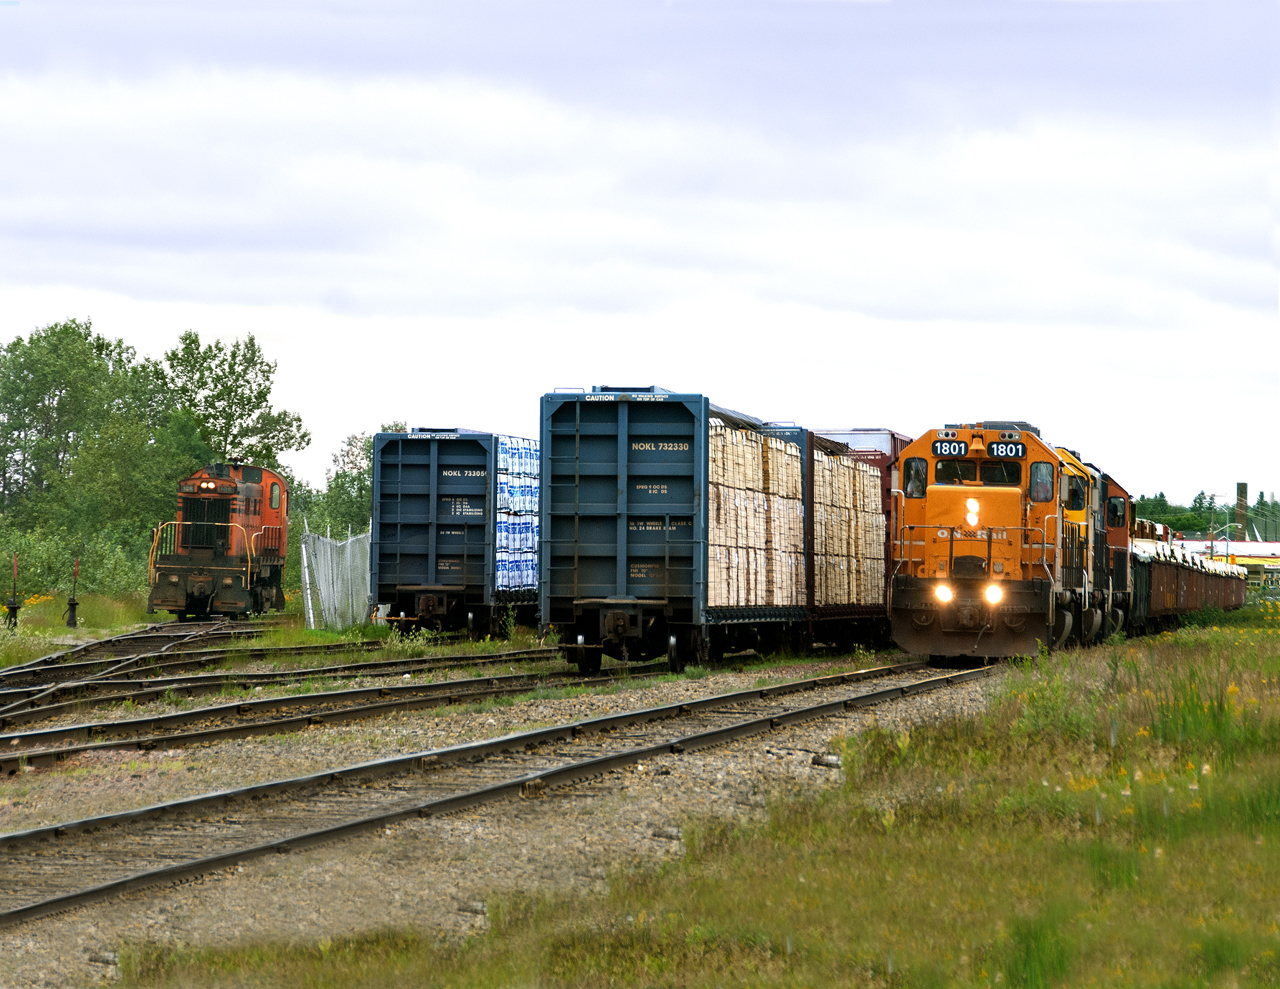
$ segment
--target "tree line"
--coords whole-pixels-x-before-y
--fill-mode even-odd
[[[363,531],[368,528],[371,478],[362,435],[349,439],[337,456],[324,488],[314,488],[292,477],[280,462],[282,454],[307,448],[312,438],[297,414],[273,407],[271,395],[276,366],[251,334],[243,340],[203,342],[195,331],[183,332],[161,359],[142,357],[122,340],[95,334],[90,320],[73,319],[43,327],[0,348],[0,546],[19,556],[20,594],[70,587],[73,559],[81,558],[81,588],[115,594],[143,589],[152,527],[176,517],[177,481],[209,463],[235,459],[279,470],[291,483],[294,522],[308,515],[312,528]]]
[[[1136,516],[1167,525],[1176,532],[1202,534],[1215,533],[1217,538],[1223,538],[1224,529],[1228,527],[1231,540],[1242,539],[1272,541],[1280,540],[1280,505],[1273,491],[1270,497],[1259,489],[1256,501],[1247,508],[1247,535],[1236,526],[1236,504],[1234,500],[1218,503],[1215,495],[1208,495],[1203,491],[1197,494],[1189,506],[1170,504],[1163,492],[1152,497],[1142,496],[1135,501]]]

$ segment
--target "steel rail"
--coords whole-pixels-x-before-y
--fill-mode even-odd
[[[14,775],[23,764],[42,769],[79,752],[107,749],[130,749],[149,750],[298,730],[318,724],[331,724],[363,719],[400,711],[473,702],[493,697],[516,695],[540,688],[605,686],[626,678],[639,679],[667,672],[666,662],[620,670],[614,667],[607,675],[584,678],[574,676],[525,674],[438,682],[353,689],[239,701],[194,710],[121,721],[89,723],[0,735],[0,774]],[[284,718],[209,727],[190,732],[155,734],[156,730],[289,708],[308,708],[304,712]],[[55,739],[66,741],[85,739],[84,743],[52,749],[24,748],[19,746]],[[398,700],[382,700],[374,704],[355,704],[369,698],[405,697]],[[112,734],[122,736],[115,739],[89,740]],[[333,706],[350,702],[352,707]]]
[[[198,656],[148,666],[146,669],[156,671],[199,668],[220,661],[236,661],[242,658],[265,658],[275,655],[305,655],[309,652],[375,651],[386,646],[386,642],[370,639],[368,643],[326,645],[320,649],[307,646],[250,649],[210,650],[208,661],[200,661]],[[423,659],[437,660],[444,669],[450,665],[459,666],[507,662],[514,659],[551,658],[564,651],[559,647],[534,647],[522,650],[510,650],[498,653],[461,654],[455,656],[437,655],[399,659],[370,661],[350,666],[370,668],[374,662],[388,665],[413,663]],[[121,666],[93,679],[103,680],[138,672],[137,666]],[[336,666],[314,668],[325,670],[340,668]]]
[[[37,708],[42,710],[65,697],[82,697],[87,694],[95,695],[107,690],[116,690],[116,694],[85,699],[82,703],[92,701],[103,703],[135,697],[149,699],[151,694],[159,694],[171,689],[186,696],[221,689],[225,686],[281,684],[322,677],[354,676],[367,677],[399,675],[408,672],[427,672],[523,661],[555,658],[561,651],[553,647],[491,653],[381,660],[265,672],[226,671],[210,674],[125,681],[103,676],[33,687],[0,690],[0,728],[17,722],[13,715]],[[216,651],[227,660],[236,661],[240,652],[285,655],[311,649],[310,645],[267,649]],[[185,663],[171,664],[186,668]]]
[[[0,844],[13,883],[19,867],[25,865],[32,877],[28,885],[46,894],[61,882],[82,882],[92,865],[80,849],[62,844],[72,837],[152,822],[154,842],[136,834],[122,834],[120,851],[100,851],[118,871],[136,866],[141,856],[150,866],[85,887],[55,893],[37,901],[18,904],[0,912],[0,926],[22,922],[138,889],[195,877],[260,856],[314,846],[379,828],[400,820],[446,814],[509,796],[537,796],[548,787],[569,785],[662,754],[697,750],[817,717],[881,703],[990,675],[997,667],[969,670],[746,719],[671,737],[521,773],[426,800],[411,798],[406,791],[419,779],[426,786],[445,767],[462,775],[496,757],[500,773],[515,762],[516,750],[536,754],[541,746],[555,741],[573,743],[596,731],[606,741],[626,725],[685,718],[693,712],[733,715],[732,707],[758,698],[777,697],[907,671],[901,666],[832,676],[618,714],[448,748],[359,764],[340,769],[2,836]],[[208,819],[184,826],[181,817],[299,791],[311,791],[302,805],[295,799],[281,805],[287,810],[304,807],[299,824],[323,821],[327,798],[344,814],[340,797],[368,805],[391,790],[398,791],[399,802],[374,814],[335,820],[306,830],[291,831],[270,819],[268,803],[257,803],[257,818],[224,818],[231,841],[278,832],[263,842],[229,848],[196,859],[170,860],[188,855],[193,840],[217,838]],[[174,855],[159,847],[169,831],[182,830]],[[374,781],[390,777],[409,781],[377,791]],[[110,834],[93,839],[95,852],[107,848]],[[905,664],[914,670],[923,664]]]
[[[378,639],[367,643],[344,643],[235,649],[163,651],[56,665],[33,670],[23,670],[10,679],[31,681],[30,685],[0,689],[0,698],[27,696],[73,682],[103,681],[145,671],[177,671],[202,668],[241,658],[257,658],[314,653],[376,651],[386,645]],[[451,657],[438,654],[432,656],[374,661],[386,664],[415,662],[419,659],[435,659],[453,662],[457,665],[497,663],[516,658],[551,657],[563,651],[562,647],[535,647],[524,650],[512,650],[499,653],[463,654]],[[144,660],[171,657],[180,652],[185,658],[139,666]],[[0,683],[6,678],[0,671]]]
[[[70,657],[101,648],[111,648],[121,642],[164,635],[162,629],[175,626],[169,623],[156,623],[134,631],[101,639],[92,640],[85,643],[19,664],[6,667],[4,672],[23,670],[64,661]],[[194,626],[188,624],[175,627],[186,629],[189,634],[206,630],[203,624]],[[210,628],[223,623],[209,623]],[[173,635],[163,636],[172,639]]]
[[[141,632],[90,642],[64,652],[51,654],[29,662],[0,669],[0,683],[21,682],[41,682],[41,678],[68,679],[84,668],[124,662],[142,655],[159,655],[182,651],[179,647],[185,644],[210,641],[223,638],[236,638],[260,634],[260,629],[246,628],[226,629],[218,625],[204,630],[193,631],[186,634]],[[151,646],[140,653],[127,651],[140,645]]]
[[[66,663],[27,672],[25,679],[35,681],[33,686],[0,690],[0,697],[4,697],[15,691],[47,691],[72,682],[83,684],[151,670],[178,669],[198,669],[243,656],[248,659],[260,658],[270,655],[305,655],[309,653],[357,652],[363,649],[370,651],[382,647],[382,643],[370,646],[360,643],[325,644],[234,649],[190,650],[175,649],[171,652],[168,647],[159,651]],[[176,655],[185,657],[167,662],[146,662],[166,659]],[[1,713],[8,708],[0,708]]]

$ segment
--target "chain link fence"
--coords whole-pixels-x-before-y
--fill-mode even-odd
[[[308,628],[339,630],[368,621],[370,609],[368,605],[370,534],[366,533],[340,541],[309,532],[302,536],[304,609]],[[312,597],[313,587],[318,599],[318,614]]]

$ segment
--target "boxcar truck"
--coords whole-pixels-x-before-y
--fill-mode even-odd
[[[457,428],[415,428],[406,433],[377,433],[373,442],[372,543],[370,553],[371,600],[388,619],[409,628],[449,631],[467,629],[476,635],[497,634],[510,607],[517,623],[536,624],[539,461],[539,444],[534,440]]]
[[[666,654],[676,670],[729,650],[802,643],[822,618],[824,641],[849,637],[855,615],[883,615],[883,519],[878,472],[847,457],[848,447],[794,426],[776,426],[711,404],[704,395],[672,393],[658,387],[596,387],[589,391],[561,391],[543,396],[541,411],[542,482],[539,602],[544,629],[553,626],[581,670],[598,670],[603,654],[625,660]]]

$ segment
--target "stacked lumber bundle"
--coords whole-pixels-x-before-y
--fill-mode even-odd
[[[858,508],[855,537],[855,554],[858,562],[855,595],[856,604],[875,605],[884,602],[886,520],[883,512],[881,475],[877,467],[855,460],[858,477]]]
[[[708,605],[712,607],[803,606],[805,598],[803,501],[802,497],[803,465],[799,446],[755,432],[713,423],[710,428],[708,507]]]
[[[873,605],[882,602],[884,587],[884,525],[879,472],[873,466],[850,458],[830,456],[814,450],[814,539],[815,605]]]

